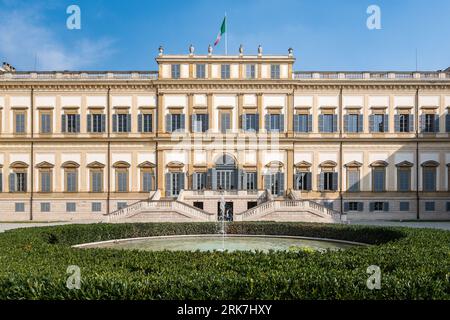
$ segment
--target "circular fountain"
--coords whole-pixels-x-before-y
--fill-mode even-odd
[[[80,248],[100,248],[119,249],[153,251],[162,251],[166,250],[173,251],[257,251],[268,252],[272,250],[277,251],[315,251],[338,250],[350,248],[362,244],[353,242],[325,239],[321,239],[287,236],[259,235],[234,235],[227,234],[226,236],[218,234],[213,235],[192,235],[162,236],[114,240],[83,244],[74,246]]]

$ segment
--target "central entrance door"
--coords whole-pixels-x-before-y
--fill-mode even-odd
[[[220,204],[221,204],[220,201],[217,203],[218,221],[223,221],[221,220],[225,219],[225,221],[233,221],[233,202],[225,202],[225,208],[224,213],[222,212]]]
[[[220,190],[236,190],[238,186],[237,185],[237,172],[236,163],[233,157],[224,153],[223,155],[218,158],[215,164],[216,173],[215,181],[216,185],[215,187]]]

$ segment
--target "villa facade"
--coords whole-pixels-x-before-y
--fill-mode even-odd
[[[429,72],[293,72],[295,59],[291,49],[287,55],[263,55],[260,48],[257,55],[212,55],[195,55],[192,48],[187,55],[166,55],[161,48],[156,60],[160,69],[152,72],[19,72],[8,67],[0,70],[0,220],[52,220],[101,219],[120,215],[158,221],[216,221],[224,202],[228,215],[236,220],[299,220],[302,213],[320,211],[332,216],[345,215],[351,219],[450,219],[450,70]]]

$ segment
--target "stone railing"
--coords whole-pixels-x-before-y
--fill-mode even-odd
[[[253,216],[257,216],[269,213],[275,211],[279,210],[292,209],[292,208],[306,211],[323,216],[329,216],[336,220],[340,220],[340,213],[337,211],[328,208],[313,201],[307,200],[271,200],[273,201],[264,202],[257,206],[237,215],[242,217],[244,219]]]
[[[313,72],[301,72],[293,72],[293,79],[300,80],[450,80],[450,73],[446,72],[433,71],[427,72]]]
[[[70,81],[76,80],[77,81],[104,80],[158,80],[158,71],[107,71],[103,72],[85,71],[73,72],[69,71],[59,72],[55,72],[24,72],[4,73],[0,72],[0,80],[18,80],[22,81],[25,80],[29,81],[38,80],[47,80]]]

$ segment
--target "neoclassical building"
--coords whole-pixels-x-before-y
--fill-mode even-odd
[[[151,221],[216,221],[225,206],[227,218],[237,220],[338,220],[343,216],[354,219],[450,219],[450,70],[426,72],[307,72],[293,70],[295,59],[291,48],[286,55],[263,55],[260,47],[257,55],[244,55],[241,49],[238,55],[196,55],[192,47],[187,55],[166,55],[160,47],[157,71],[91,72],[23,72],[6,65],[0,70],[0,220],[141,219]]]

